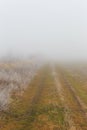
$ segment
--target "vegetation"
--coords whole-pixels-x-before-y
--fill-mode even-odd
[[[14,86],[11,90],[9,94],[9,100],[3,108],[1,104],[0,119],[0,130],[87,130],[87,121],[86,110],[84,106],[86,106],[86,101],[87,96],[85,95],[84,97],[85,90],[87,90],[82,87],[83,83],[77,77],[78,70],[76,71],[73,70],[77,68],[72,69],[72,68],[67,69],[62,67],[45,65],[44,67],[38,66],[40,67],[33,66],[33,68],[29,70],[29,65],[27,69],[26,65],[24,68],[22,65],[22,68],[17,66],[16,70],[14,69],[15,67],[12,66],[12,70],[10,69],[14,73],[20,74],[19,78],[20,77],[25,79],[27,76],[27,82],[22,81],[22,79],[20,84],[17,80],[13,80],[13,77],[8,80],[7,81],[5,77],[2,81],[1,79],[1,84],[6,85],[4,89],[8,91],[8,87],[7,83],[8,84],[12,83]],[[13,89],[16,85],[14,84],[18,83],[20,87],[20,90],[19,88]],[[29,76],[30,72],[32,72],[31,74],[34,76]],[[5,73],[10,72],[5,70]],[[30,77],[32,77],[31,79],[30,81]],[[29,81],[28,83],[28,79],[29,77]],[[1,93],[2,91],[3,89],[1,89]],[[8,68],[5,69],[9,70]],[[21,71],[19,71],[20,69],[21,68]],[[72,75],[75,74],[74,76]]]

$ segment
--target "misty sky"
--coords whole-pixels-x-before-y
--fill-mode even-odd
[[[19,55],[21,54],[24,55],[33,53],[37,53],[41,54],[42,53],[49,56],[58,58],[59,59],[87,59],[87,0],[1,0],[0,3],[0,56],[4,55],[8,53],[15,53]]]

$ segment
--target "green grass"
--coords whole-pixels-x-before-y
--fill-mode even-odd
[[[66,72],[64,72],[65,75],[72,86],[72,88],[73,86],[78,96],[82,99],[85,104],[87,104],[87,92],[84,88],[82,83],[81,83],[76,79],[73,77],[72,76],[70,73]]]

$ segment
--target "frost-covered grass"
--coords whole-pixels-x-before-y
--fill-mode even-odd
[[[13,62],[15,61],[7,62],[3,61],[5,62],[1,62],[0,65],[0,110],[9,108],[7,107],[10,102],[11,102],[10,98],[11,94],[13,91],[18,91],[21,95],[23,92],[27,87],[31,80],[37,72],[40,67],[43,64],[38,63],[38,61],[33,62],[25,61]]]

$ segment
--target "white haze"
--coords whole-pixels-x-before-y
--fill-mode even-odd
[[[60,59],[65,60],[77,60],[81,59],[86,60],[87,58],[87,1],[85,0],[4,0],[0,1],[0,55],[2,56],[7,54],[7,53],[11,54],[22,55],[36,54],[36,53],[51,57],[52,58]]]

